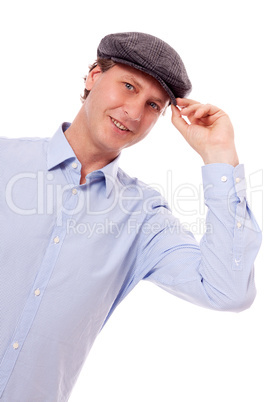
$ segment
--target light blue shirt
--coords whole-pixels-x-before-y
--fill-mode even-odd
[[[247,204],[243,165],[233,167],[226,164],[211,164],[203,167],[203,180],[206,204],[208,208],[207,229],[199,246],[191,233],[187,232],[171,213],[166,202],[158,192],[126,174],[118,166],[118,158],[103,168],[86,175],[86,184],[80,185],[80,164],[63,133],[69,125],[64,123],[52,138],[0,139],[0,398],[1,402],[45,402],[67,401],[88,353],[97,335],[116,307],[141,279],[153,282],[174,295],[203,307],[220,310],[239,311],[249,307],[255,296],[253,264],[261,242],[260,231]]]

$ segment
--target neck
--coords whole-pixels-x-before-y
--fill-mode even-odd
[[[64,133],[66,137],[76,156],[80,162],[82,166],[81,171],[81,178],[80,183],[82,184],[86,182],[85,176],[93,171],[103,168],[119,155],[113,152],[109,153],[105,153],[98,149],[92,141],[89,135],[84,128],[85,127],[81,121],[78,114],[69,128]]]

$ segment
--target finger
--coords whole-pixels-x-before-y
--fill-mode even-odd
[[[199,104],[201,103],[194,100],[186,98],[176,98],[177,104],[180,107],[185,107],[195,104]]]
[[[217,107],[213,105],[209,104],[204,104],[206,105],[202,105],[196,110],[195,115],[196,118],[200,118],[214,115],[215,114],[221,110]]]
[[[213,115],[219,111],[220,109],[217,107],[209,104],[203,105],[205,104],[195,104],[190,106],[189,106],[182,109],[181,113],[185,116],[191,116],[198,119],[209,116]]]
[[[173,105],[171,105],[172,115],[172,122],[175,127],[179,130],[181,134],[185,137],[188,129],[189,125],[184,119],[181,114],[180,110],[175,106]]]
[[[202,118],[198,116],[196,118],[196,113],[199,109],[201,106],[201,104],[197,103],[198,104],[194,104],[181,109],[181,115],[187,117],[188,121],[192,124],[200,124],[197,122],[200,122]],[[201,114],[199,115],[201,116]]]
[[[198,109],[199,109],[201,105],[198,103],[196,104],[194,104],[181,108],[181,114],[184,116],[189,116],[195,114]]]

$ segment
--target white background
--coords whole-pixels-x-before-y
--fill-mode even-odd
[[[266,203],[267,153],[267,73],[268,69],[267,46],[267,9],[265,0],[223,1],[210,0],[174,1],[81,1],[38,1],[2,0],[0,7],[1,60],[0,65],[0,100],[1,136],[52,136],[62,121],[72,121],[80,107],[79,97],[83,90],[83,77],[87,72],[87,66],[95,60],[98,43],[105,34],[126,31],[141,31],[158,36],[177,49],[184,62],[193,85],[191,98],[218,105],[229,114],[235,127],[237,147],[241,163],[245,164],[248,181],[248,196],[259,223],[264,230],[263,245],[256,262],[256,279],[258,296],[250,309],[239,314],[216,312],[200,308],[175,298],[149,283],[140,283],[118,308],[98,338],[89,356],[71,396],[70,402],[136,401],[231,402],[268,402],[267,378],[268,342],[267,310],[268,304],[267,286],[266,225],[263,207]],[[148,183],[157,185],[172,205],[170,182],[174,188],[184,183],[190,183],[191,188],[199,191],[202,161],[171,125],[170,110],[143,142],[125,151],[121,159],[121,167],[129,173]],[[202,234],[203,206],[192,197],[184,210],[195,210],[194,215],[186,215],[175,209],[174,214],[190,225],[198,239]]]

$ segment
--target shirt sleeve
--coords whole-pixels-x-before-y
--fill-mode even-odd
[[[226,164],[210,164],[203,166],[202,171],[205,203],[208,208],[206,220],[206,231],[199,244],[191,233],[184,230],[176,218],[170,214],[166,206],[160,203],[153,208],[155,213],[150,216],[146,222],[147,228],[140,244],[140,250],[138,258],[138,271],[141,278],[152,282],[169,292],[185,300],[204,307],[220,310],[233,311],[240,311],[249,307],[255,298],[256,292],[254,281],[254,262],[261,243],[261,232],[248,205],[246,198],[246,185],[243,165],[233,166]],[[158,230],[154,229],[158,223]]]

